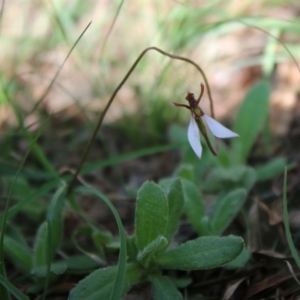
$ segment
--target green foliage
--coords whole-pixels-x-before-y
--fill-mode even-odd
[[[235,236],[221,237],[201,237],[183,244],[178,247],[157,255],[156,261],[160,268],[186,270],[193,270],[214,268],[219,267],[233,260],[242,252],[244,244],[243,239]]]
[[[168,276],[156,275],[153,275],[149,276],[150,281],[153,287],[153,295],[155,300],[163,299],[168,300],[181,300],[184,298],[183,297],[174,284]]]
[[[63,212],[65,195],[64,194],[65,190],[65,186],[63,186],[55,193],[51,201],[47,217],[47,221],[41,224],[38,230],[35,242],[34,250],[33,263],[33,268],[32,273],[39,277],[43,277],[48,276],[49,270],[56,274],[62,274],[66,269],[66,265],[63,263],[59,263],[53,264],[51,263],[61,242],[62,235],[63,229],[62,216]]]
[[[227,269],[236,269],[241,267],[245,265],[249,260],[251,256],[251,253],[245,247],[242,252],[233,260],[229,263],[224,266]]]
[[[184,204],[184,196],[181,182],[178,178],[173,181],[173,182],[170,187],[170,189],[167,195],[168,201],[168,221],[164,234],[166,237],[169,243],[171,243],[173,236],[177,230],[182,212]]]
[[[146,279],[152,283],[155,299],[182,299],[172,280],[167,276],[161,276],[161,269],[193,270],[213,268],[222,266],[234,260],[242,252],[244,245],[242,238],[233,236],[223,237],[212,236],[199,238],[185,243],[170,250],[166,247],[170,243],[177,229],[181,213],[184,205],[187,201],[194,202],[191,198],[198,196],[193,185],[185,180],[176,179],[172,181],[168,180],[160,182],[164,189],[152,182],[145,182],[138,192],[136,209],[135,236],[127,237],[127,244],[129,261],[126,265],[125,275],[121,293],[122,296],[134,285]],[[91,299],[108,298],[113,289],[113,285],[116,275],[116,267],[110,267],[95,271],[80,282],[72,291],[70,295],[70,300],[87,298]],[[230,205],[238,198],[245,196],[246,192],[238,190],[234,194],[227,197],[225,202]],[[227,227],[230,217],[219,223]],[[191,187],[192,191],[188,192]]]
[[[27,246],[29,245],[25,245],[19,241],[9,236],[5,236],[4,239],[4,252],[14,263],[16,268],[25,273],[25,274],[29,274],[31,270],[32,266],[32,256],[31,249]]]
[[[203,190],[207,192],[217,192],[224,189],[230,191],[236,188],[243,187],[247,190],[251,189],[255,183],[257,178],[256,171],[252,168],[245,165],[234,165],[228,168],[223,167],[215,167],[206,179],[207,183],[204,187]]]
[[[141,188],[138,194],[137,200],[136,215],[135,219],[136,233],[136,242],[138,250],[141,251],[146,247],[153,241],[161,235],[164,235],[167,226],[168,220],[168,200],[162,189],[158,187],[158,186],[151,182],[146,182]]]
[[[191,182],[188,181],[183,179],[182,182],[184,196],[185,198],[184,211],[188,218],[191,223],[195,228],[201,235],[205,235],[206,231],[205,216],[205,210],[202,197],[200,196],[199,191],[196,186],[196,185]]]
[[[69,298],[71,300],[77,300],[87,299],[91,300],[106,299],[119,299],[110,297],[112,293],[117,272],[117,267],[113,266],[97,270],[92,273],[79,282],[77,286],[71,292]],[[121,288],[121,295],[123,295],[136,283],[144,276],[144,272],[138,263],[126,264],[125,275],[125,279],[123,285],[119,286],[118,289]]]
[[[124,0],[101,8],[106,13],[88,29],[89,36],[83,36],[88,44],[78,43],[84,32],[77,38],[84,23],[89,24],[83,17],[92,13],[98,7],[77,0],[71,6],[65,1],[53,1],[47,6],[25,4],[24,16],[39,16],[30,20],[31,29],[39,28],[37,36],[34,30],[24,30],[20,36],[5,32],[5,22],[1,47],[6,56],[0,75],[0,109],[11,109],[17,122],[16,127],[2,135],[0,168],[2,197],[7,199],[5,210],[1,215],[0,270],[0,299],[29,299],[24,293],[33,293],[38,299],[45,298],[65,274],[85,276],[70,293],[70,299],[120,299],[136,284],[151,282],[154,299],[184,299],[178,288],[186,288],[192,281],[192,276],[178,277],[175,270],[197,270],[223,266],[228,269],[240,268],[249,260],[251,254],[243,245],[242,238],[234,236],[220,236],[230,231],[230,225],[243,208],[248,194],[257,182],[271,180],[282,173],[287,162],[285,157],[275,157],[263,164],[249,165],[253,147],[265,131],[269,116],[270,79],[279,61],[289,59],[280,51],[276,38],[286,33],[296,36],[300,34],[298,22],[261,17],[243,16],[250,4],[246,3],[232,15],[232,3],[218,0],[208,1],[200,7],[192,7],[189,2],[184,8],[171,2],[167,16],[159,13],[162,2],[156,1],[158,13],[149,18],[152,27],[140,37],[119,39],[131,26],[119,22],[125,19],[137,29],[136,22],[126,17],[129,12]],[[117,148],[104,145],[108,150],[109,158],[86,162],[78,177],[96,172],[106,167],[115,167],[124,161],[176,149],[182,151],[183,156],[172,177],[160,181],[159,185],[147,181],[138,192],[135,215],[135,232],[130,236],[126,236],[119,214],[106,196],[91,187],[81,187],[66,195],[66,186],[72,175],[58,174],[64,156],[73,155],[74,145],[81,151],[81,145],[86,143],[86,135],[75,130],[67,147],[46,148],[55,141],[56,136],[48,136],[48,132],[39,139],[51,116],[40,126],[51,106],[53,98],[63,99],[67,96],[80,110],[80,114],[89,121],[89,127],[95,123],[80,91],[87,91],[88,98],[106,100],[139,51],[155,37],[161,47],[181,55],[198,51],[199,42],[204,41],[206,45],[242,26],[242,21],[253,27],[258,26],[270,32],[265,47],[259,56],[242,59],[241,64],[261,65],[265,81],[259,82],[251,88],[240,107],[232,129],[241,135],[227,144],[221,143],[218,156],[214,158],[203,144],[203,159],[199,162],[187,143],[186,130],[177,124],[187,122],[188,112],[182,113],[172,109],[169,102],[184,98],[183,94],[201,81],[183,62],[177,63],[170,59],[150,54],[141,63],[135,75],[126,84],[118,99],[126,100],[118,126],[122,128],[122,138],[130,142],[130,146],[144,148],[120,154]],[[103,228],[102,219],[92,220],[75,200],[79,193],[91,194],[104,201],[114,216],[118,227],[118,234],[114,235]],[[286,234],[291,251],[299,266],[299,259],[293,245],[288,222],[286,180],[285,176],[283,204]],[[192,240],[185,240],[181,233],[176,235],[181,219],[199,236]],[[67,210],[75,217],[76,229],[64,228],[64,214]],[[135,7],[138,17],[146,15],[148,6],[142,2]],[[73,76],[59,76],[67,60]],[[13,277],[6,276],[5,267],[7,259],[14,269]],[[134,185],[123,188],[135,198],[138,187]],[[300,53],[297,43],[289,45],[295,53]],[[65,60],[56,68],[56,54]],[[30,144],[22,160],[19,159],[26,144]],[[74,78],[69,89],[64,77]],[[123,49],[121,58],[116,56],[120,43]],[[64,136],[66,130],[58,128],[57,134]],[[77,91],[76,78],[80,78],[81,88]],[[23,167],[31,151],[29,166]],[[4,16],[12,5],[3,7]],[[28,287],[23,293],[15,286]],[[36,125],[39,129],[35,136],[31,135]],[[55,64],[52,60],[48,53],[54,53]],[[30,124],[32,118],[39,117],[37,122]],[[57,126],[55,117],[50,127]],[[98,62],[91,68],[90,61]],[[133,117],[131,107],[137,112]],[[48,79],[48,86],[41,91]],[[116,32],[117,39],[111,39]],[[164,136],[169,129],[169,137]]]
[[[269,86],[267,82],[262,81],[253,86],[248,93],[241,106],[238,112],[233,128],[233,130],[239,134],[240,138],[232,140],[233,155],[232,159],[238,163],[242,163],[246,162],[246,160],[253,146],[253,145],[266,122],[267,122],[269,114],[268,114],[270,90]],[[255,116],[255,119],[252,117]]]
[[[265,181],[273,178],[279,175],[280,174],[282,174],[287,163],[285,158],[283,157],[278,157],[273,159],[269,162],[256,169],[257,179],[259,181]]]
[[[246,199],[247,191],[244,189],[236,189],[218,198],[214,207],[210,220],[210,227],[211,233],[219,235],[222,233],[235,217],[238,212],[240,211],[243,206]]]
[[[126,264],[127,250],[126,241],[126,237],[124,229],[120,218],[116,210],[108,198],[100,192],[90,187],[81,187],[77,190],[83,192],[88,192],[93,194],[105,202],[105,204],[109,207],[113,214],[117,223],[120,237],[119,263],[118,264],[114,271],[110,271],[113,277],[113,281],[112,288],[110,295],[110,299],[115,300],[119,299],[121,297],[123,290],[122,291],[123,283],[125,288],[127,283],[125,276],[126,271],[127,273]],[[76,288],[75,290],[75,296],[76,294]],[[99,285],[98,288],[99,290]]]
[[[158,237],[149,243],[143,250],[139,251],[136,260],[138,261],[146,268],[147,268],[154,262],[151,262],[155,254],[161,251],[168,245],[168,240],[163,236],[158,236]]]
[[[11,283],[7,278],[0,274],[0,283],[10,292],[18,299],[21,300],[28,300],[31,299],[24,294]]]

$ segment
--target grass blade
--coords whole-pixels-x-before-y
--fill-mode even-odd
[[[28,297],[19,290],[11,283],[7,280],[7,278],[0,274],[0,283],[8,290],[18,299],[21,300],[30,300],[30,298]],[[3,299],[2,297],[1,299]]]

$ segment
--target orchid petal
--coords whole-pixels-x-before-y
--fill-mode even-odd
[[[196,122],[192,116],[188,129],[188,139],[191,146],[194,151],[199,158],[201,158],[202,152],[202,148],[200,140],[200,134],[199,129]]]
[[[240,136],[227,128],[212,118],[204,114],[202,117],[205,121],[208,127],[214,136],[218,138],[232,138]]]

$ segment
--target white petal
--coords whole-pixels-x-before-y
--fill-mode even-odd
[[[191,146],[194,151],[199,158],[201,158],[202,152],[202,147],[200,141],[200,133],[196,122],[192,116],[188,129],[188,139]]]
[[[229,138],[238,137],[239,135],[225,127],[221,124],[212,118],[204,114],[203,117],[208,127],[214,136],[218,138]]]

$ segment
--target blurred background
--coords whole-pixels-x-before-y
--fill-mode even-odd
[[[0,129],[2,133],[0,154],[4,162],[8,160],[17,167],[30,142],[27,136],[24,140],[24,132],[36,132],[49,116],[53,115],[39,142],[46,156],[57,170],[67,166],[76,167],[101,113],[111,95],[142,51],[148,47],[155,46],[167,52],[189,58],[203,69],[210,85],[217,120],[229,126],[236,118],[237,112],[246,94],[254,84],[264,79],[271,85],[269,105],[267,135],[272,135],[273,139],[265,140],[265,144],[272,145],[272,150],[263,154],[275,152],[276,138],[285,136],[293,119],[299,115],[298,95],[300,74],[297,63],[299,56],[300,24],[299,20],[300,6],[299,1],[220,1],[103,1],[55,0],[35,1],[9,0],[1,3],[0,44]],[[172,102],[185,103],[186,92],[192,92],[198,95],[203,78],[194,66],[183,61],[173,60],[155,51],[148,51],[118,93],[104,120],[106,125],[99,132],[93,149],[87,159],[93,162],[148,147],[164,145],[176,140],[173,136],[182,134],[181,140],[186,141],[185,134],[190,112],[173,106]],[[209,114],[209,101],[206,90],[200,106]],[[33,166],[50,170],[41,159],[32,158]],[[170,159],[171,170],[180,159],[175,155],[174,160]],[[138,187],[149,174],[139,180]]]
[[[32,126],[41,120],[36,112],[55,113],[93,122],[116,87],[140,53],[147,47],[155,46],[170,53],[187,57],[195,61],[205,72],[210,84],[215,105],[216,118],[233,117],[239,104],[250,86],[263,77],[271,77],[272,85],[271,107],[272,129],[275,134],[285,134],[291,110],[295,105],[300,75],[297,66],[279,40],[290,50],[295,59],[299,59],[299,46],[300,30],[299,21],[300,5],[298,1],[240,1],[236,0],[228,1],[103,1],[56,0],[34,1],[11,0],[2,2],[0,48],[1,75],[0,108],[0,127],[3,133],[8,125],[16,125],[15,109],[20,110],[25,117],[25,126]],[[140,129],[133,123],[139,119],[149,123],[149,131],[159,135],[164,122],[177,121],[187,123],[188,111],[175,109],[170,105],[171,101],[183,102],[188,91],[198,94],[200,82],[204,81],[194,67],[184,62],[172,60],[154,51],[150,51],[143,59],[118,94],[106,118],[106,122],[126,120],[123,125],[136,134]],[[45,94],[51,82],[73,45],[90,21],[91,25],[74,49],[49,91]],[[209,108],[206,94],[201,106]],[[33,113],[32,108],[40,101]]]

